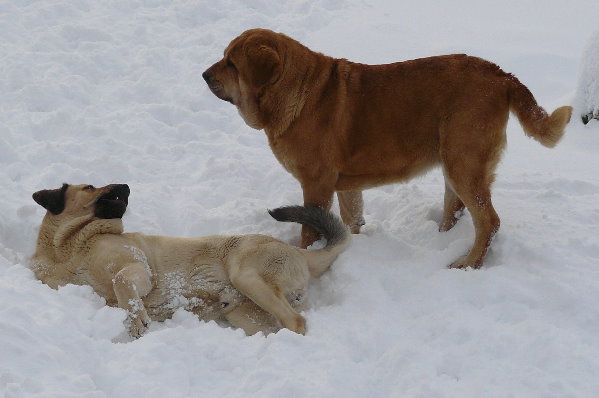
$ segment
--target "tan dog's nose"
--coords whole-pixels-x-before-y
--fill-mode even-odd
[[[212,81],[213,77],[212,73],[208,70],[206,70],[206,71],[202,73],[202,76],[207,83],[210,83]]]

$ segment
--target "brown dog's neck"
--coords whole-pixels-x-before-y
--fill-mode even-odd
[[[122,219],[97,219],[92,215],[87,215],[74,218],[66,222],[61,222],[60,216],[55,216],[48,213],[45,217],[39,232],[36,252],[36,256],[44,254],[49,255],[58,261],[66,261],[73,251],[85,245],[85,242],[95,235],[102,234],[119,234],[123,233]]]
[[[295,70],[295,73],[286,73],[287,77],[282,78],[271,88],[266,90],[260,99],[260,109],[264,117],[264,129],[269,139],[277,139],[287,132],[295,120],[299,117],[307,102],[312,99],[312,93],[321,92],[323,87],[328,84],[329,80],[335,77],[334,70],[338,60],[312,51],[300,44],[302,51],[296,52],[286,52],[284,70]],[[328,69],[330,73],[323,73],[322,63],[329,63],[333,66]]]

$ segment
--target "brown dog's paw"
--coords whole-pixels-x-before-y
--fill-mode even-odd
[[[467,261],[467,254],[459,258],[458,258],[458,259],[448,266],[448,268],[453,269],[466,269],[469,267],[473,269],[477,269],[481,267],[482,264],[472,264]]]
[[[439,225],[439,232],[446,232],[452,229],[456,224],[458,220],[457,218],[452,218],[454,219],[444,219]]]

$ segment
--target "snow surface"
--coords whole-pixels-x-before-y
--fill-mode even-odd
[[[88,287],[70,285],[55,291],[37,281],[28,266],[44,210],[30,199],[34,191],[70,183],[128,183],[132,190],[129,209],[124,218],[126,230],[177,236],[260,232],[298,244],[299,226],[275,223],[265,209],[302,202],[299,185],[274,159],[263,133],[246,127],[232,106],[211,95],[200,74],[219,58],[230,40],[247,28],[264,27],[287,33],[316,50],[361,62],[381,63],[445,53],[465,52],[492,60],[519,77],[547,109],[579,101],[576,90],[583,48],[597,27],[598,1],[422,1],[414,2],[347,0],[218,1],[114,0],[0,0],[0,198],[0,397],[427,397],[598,397],[599,381],[599,120],[584,126],[576,116],[559,146],[551,151],[526,138],[517,122],[510,120],[507,149],[494,188],[494,203],[503,222],[483,269],[476,271],[449,270],[444,267],[470,247],[474,229],[467,213],[451,232],[439,233],[436,228],[442,212],[443,180],[438,170],[408,183],[366,191],[366,227],[328,273],[311,285],[306,337],[285,330],[265,338],[203,322],[182,309],[165,323],[152,323],[146,336],[132,342],[124,333],[125,311],[109,307]]]

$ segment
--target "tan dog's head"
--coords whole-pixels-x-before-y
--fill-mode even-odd
[[[51,214],[56,216],[61,215],[67,215],[70,217],[75,217],[87,215],[92,215],[97,218],[103,219],[122,218],[126,210],[130,191],[128,185],[124,184],[113,184],[98,188],[91,185],[70,185],[65,183],[61,188],[55,189],[48,189],[35,192],[32,196],[34,200]]]
[[[224,51],[224,57],[205,71],[202,75],[212,92],[219,98],[235,105],[246,124],[255,129],[262,129],[268,121],[265,118],[265,110],[261,108],[261,100],[269,88],[280,78],[283,68],[284,47],[282,38],[287,37],[265,29],[252,29],[243,33],[232,41]]]

